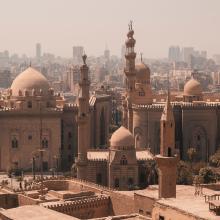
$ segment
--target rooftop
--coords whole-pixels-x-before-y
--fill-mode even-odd
[[[220,217],[209,211],[209,204],[204,202],[206,201],[205,200],[204,196],[196,196],[194,195],[195,191],[195,187],[193,186],[177,185],[177,198],[162,199],[158,199],[158,186],[156,185],[143,190],[137,190],[133,192],[132,191],[128,192],[122,192],[125,193],[133,193],[137,195],[140,195],[152,198],[157,200],[157,203],[177,209],[181,212],[186,212],[194,216],[198,217],[202,219],[213,220],[219,220],[220,218]],[[203,188],[203,195],[211,195],[216,194],[216,191],[209,189]]]

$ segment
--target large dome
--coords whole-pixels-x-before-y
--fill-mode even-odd
[[[13,96],[17,96],[19,95],[19,91],[23,92],[26,91],[30,91],[34,90],[37,92],[42,91],[43,94],[47,94],[48,89],[50,88],[49,84],[47,80],[43,74],[31,67],[28,68],[17,76],[14,80],[11,86],[12,94]]]
[[[192,78],[185,84],[184,89],[184,96],[201,96],[202,94],[202,89],[201,85],[196,79]]]
[[[143,79],[149,79],[150,77],[150,70],[148,66],[142,62],[140,63],[135,65],[136,73],[136,78]]]
[[[131,132],[123,126],[122,126],[113,133],[111,138],[110,141],[111,148],[130,147],[134,146],[134,138]]]

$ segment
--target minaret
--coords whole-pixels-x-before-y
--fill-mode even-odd
[[[126,61],[126,65],[124,70],[126,77],[126,91],[128,118],[126,127],[130,130],[131,133],[133,133],[133,112],[132,107],[133,97],[135,86],[135,62],[136,54],[134,50],[134,47],[136,42],[134,38],[133,39],[134,32],[132,26],[132,22],[130,22],[129,27],[129,31],[127,35],[126,47],[126,51],[125,55]]]
[[[169,85],[168,88],[168,94],[167,99],[161,118],[160,122],[161,136],[160,150],[160,154],[155,157],[157,162],[159,173],[159,198],[175,198],[176,196],[176,174],[178,158],[175,154],[175,123],[174,119],[173,110],[170,101],[170,96]]]
[[[90,82],[88,76],[88,71],[89,69],[86,63],[86,60],[87,56],[83,54],[83,64],[80,68],[80,77],[79,86],[80,90],[78,100],[78,107],[79,105],[78,114],[78,157],[76,162],[77,168],[77,178],[82,179],[86,179],[87,173],[86,175],[87,165],[87,151],[89,147],[89,139],[90,141],[89,134],[90,134],[89,129],[89,90]]]

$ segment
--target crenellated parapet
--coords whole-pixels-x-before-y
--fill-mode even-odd
[[[109,209],[110,197],[106,195],[99,195],[89,198],[81,198],[74,201],[56,202],[40,204],[46,208],[54,210],[68,215],[76,217],[82,219],[87,219],[96,217],[100,217],[98,213],[100,213],[100,209],[102,210],[102,214],[104,215],[108,215],[109,213]]]

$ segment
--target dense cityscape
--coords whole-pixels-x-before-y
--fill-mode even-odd
[[[114,55],[114,49],[106,43],[102,55],[90,55],[85,45],[73,43],[69,45],[70,58],[48,52],[47,47],[36,38],[32,48],[35,56],[12,52],[7,47],[0,52],[0,220],[58,219],[92,219],[96,220],[119,219],[136,220],[140,219],[153,220],[220,220],[220,66],[220,52],[212,54],[208,48],[200,48],[196,45],[190,45],[181,40],[179,44],[167,45],[167,56],[159,58],[146,56],[142,51],[142,41],[138,38],[143,34],[136,21],[130,20],[126,32],[120,31],[124,39],[119,46],[120,54]],[[91,36],[84,36],[85,40]],[[94,44],[99,44],[98,39]]]

